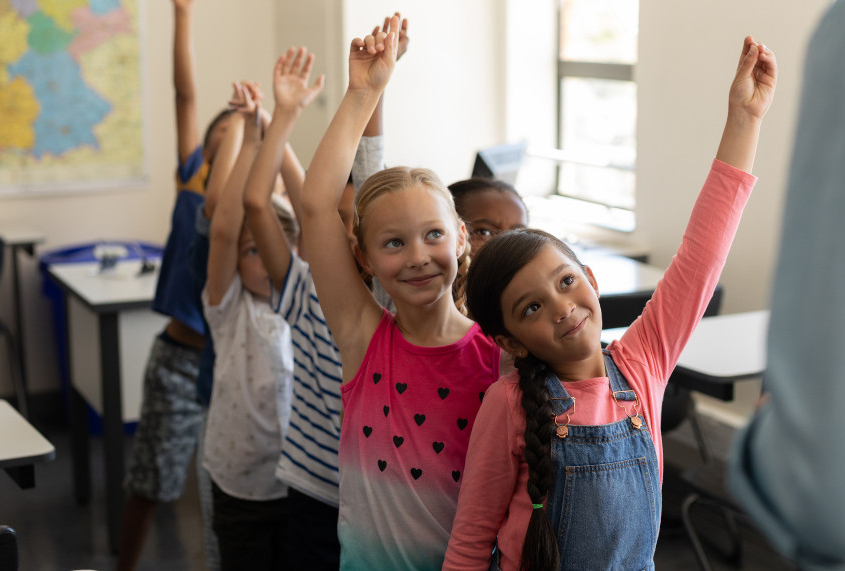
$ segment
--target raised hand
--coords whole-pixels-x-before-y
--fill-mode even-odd
[[[387,30],[380,30],[363,38],[356,38],[351,42],[349,61],[349,90],[383,90],[391,75],[395,65],[399,48],[399,41],[400,23],[398,14],[394,14],[389,20]]]
[[[761,119],[768,110],[773,99],[777,80],[777,63],[774,53],[763,44],[755,42],[751,36],[747,36],[744,40],[742,53],[737,68],[736,74],[729,93],[729,108],[731,112],[742,111],[755,118]]]
[[[257,83],[246,81],[232,83],[233,93],[227,104],[235,111],[247,115],[254,115],[258,108],[258,102],[264,97]]]
[[[398,62],[407,50],[410,39],[408,35],[408,21],[406,17],[405,19],[401,19],[401,25],[399,29],[398,49],[396,59]],[[385,19],[382,27],[376,26],[371,35],[376,36],[380,31],[386,34],[389,33],[390,29],[391,17],[387,16]],[[399,18],[401,18],[400,12],[396,12],[394,15]]]
[[[300,110],[310,104],[323,88],[325,79],[322,74],[315,80],[314,84],[309,87],[310,74],[315,57],[313,53],[308,53],[305,47],[295,48],[291,46],[286,53],[279,57],[274,67],[273,78],[274,93],[276,105],[284,108]]]

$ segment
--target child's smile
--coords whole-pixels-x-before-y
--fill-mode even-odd
[[[463,247],[463,236],[454,217],[442,199],[435,198],[427,188],[413,187],[399,191],[386,194],[375,200],[364,215],[366,227],[366,251],[362,256],[366,269],[378,277],[386,291],[397,301],[405,301],[418,305],[427,305],[436,301],[446,294],[451,304],[451,285],[457,273],[457,254]]]

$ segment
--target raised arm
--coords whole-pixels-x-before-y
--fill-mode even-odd
[[[273,74],[273,83],[275,99],[275,107],[272,120],[250,171],[244,196],[244,204],[247,220],[258,248],[259,254],[274,286],[278,291],[283,287],[291,257],[291,250],[279,221],[273,210],[270,202],[276,176],[284,164],[288,148],[287,141],[301,112],[317,95],[323,87],[324,79],[322,75],[309,88],[309,78],[315,55],[307,53],[304,47],[297,49],[292,47],[276,61]],[[297,188],[287,187],[293,203],[299,193]]]
[[[225,133],[215,156],[214,167],[210,172],[206,188],[203,211],[207,219],[211,220],[218,200],[225,184],[229,177],[242,145],[243,137],[242,119],[232,123]],[[233,94],[230,104],[236,107],[244,102],[245,95],[244,86],[239,83],[233,83]],[[233,113],[230,118],[239,114]],[[241,127],[235,128],[235,123]]]
[[[302,201],[303,242],[309,256],[312,274],[325,317],[340,350],[344,365],[344,380],[349,380],[357,370],[370,339],[381,317],[381,309],[360,278],[338,210],[339,201],[349,174],[359,139],[393,71],[398,45],[399,18],[395,15],[391,20],[389,33],[380,32],[352,42],[349,59],[349,84],[346,94],[319,145],[305,179]]]
[[[761,123],[773,100],[777,78],[777,67],[774,53],[762,44],[755,43],[751,36],[747,36],[744,40],[743,48],[738,65],[736,75],[730,89],[728,116],[716,157],[717,159],[746,172],[751,173],[756,152]]]
[[[209,239],[208,273],[206,287],[210,306],[215,306],[220,304],[237,271],[238,257],[238,243],[244,219],[243,196],[244,185],[260,143],[260,125],[256,124],[257,109],[248,92],[246,97],[248,105],[237,113],[233,113],[229,129],[243,129],[243,143],[231,173],[225,184],[212,218]]]
[[[184,162],[197,147],[200,143],[199,126],[197,118],[197,82],[192,40],[191,21],[193,6],[193,0],[173,0],[174,10],[173,79],[175,91],[178,154],[180,163]]]
[[[363,132],[363,137],[369,137],[378,136],[383,134],[383,93]],[[396,56],[396,60],[399,61],[407,50],[410,39],[408,35],[408,19],[401,19],[401,23],[398,30],[398,43]],[[386,17],[382,27],[376,26],[371,35],[374,37],[380,33],[388,34],[391,28],[391,17]],[[401,18],[400,12],[394,14],[394,18]]]

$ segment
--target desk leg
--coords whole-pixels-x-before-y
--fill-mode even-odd
[[[12,264],[13,292],[16,307],[15,312],[16,328],[15,333],[17,342],[18,362],[20,363],[19,380],[19,386],[15,385],[18,409],[23,417],[28,420],[29,419],[28,408],[28,398],[26,386],[26,374],[25,345],[23,325],[23,310],[19,277],[18,254],[18,246],[13,246],[11,250]],[[10,360],[15,357],[9,355]]]
[[[65,294],[63,299],[65,354],[65,364],[68,376],[69,414],[71,433],[72,473],[75,499],[79,505],[87,505],[91,496],[90,443],[87,402],[74,385],[71,348],[71,334],[69,317],[69,297]]]
[[[122,486],[124,475],[123,429],[118,320],[117,313],[100,314],[99,318],[101,351],[103,429],[104,437],[109,544],[113,553],[117,552],[124,499]]]
[[[87,405],[84,398],[71,383],[69,392],[70,401],[71,444],[73,472],[74,492],[77,503],[84,506],[90,501],[91,491],[90,456],[90,447],[87,411]]]

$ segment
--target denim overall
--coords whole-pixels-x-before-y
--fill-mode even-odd
[[[611,388],[617,404],[625,409],[628,418],[610,424],[597,426],[566,426],[560,423],[551,443],[554,477],[546,503],[546,512],[557,535],[562,570],[641,570],[654,568],[653,560],[658,534],[662,502],[658,465],[653,442],[643,416],[638,413],[638,398],[607,353],[604,353],[605,365]],[[553,408],[558,416],[563,415],[575,404],[556,377],[552,376],[547,381]]]

